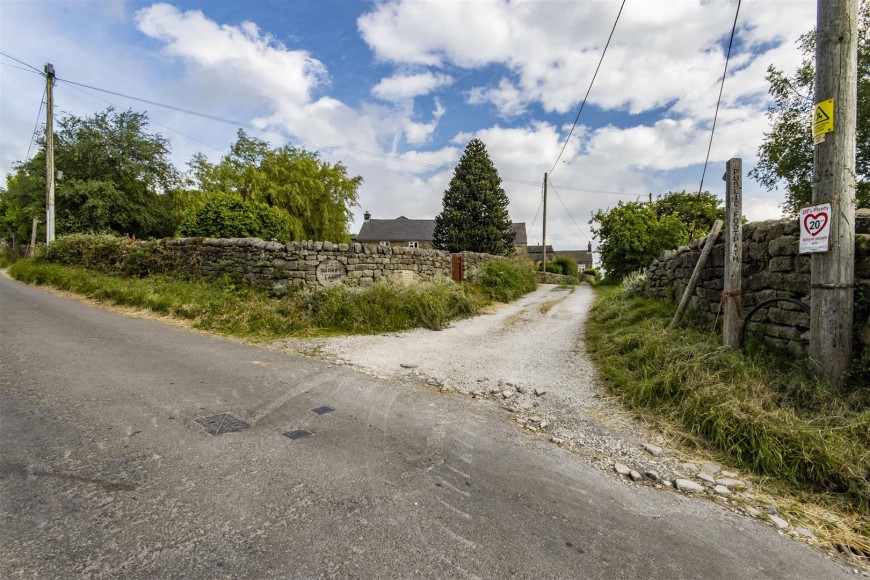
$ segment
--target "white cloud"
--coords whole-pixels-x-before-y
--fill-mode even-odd
[[[501,116],[505,118],[510,118],[515,117],[524,113],[526,109],[523,94],[509,79],[502,78],[497,88],[493,88],[475,87],[470,91],[468,99],[468,104],[477,104],[490,103],[496,106]]]
[[[453,80],[449,75],[425,72],[412,75],[397,75],[383,79],[372,89],[372,94],[379,98],[390,101],[404,101],[428,94],[434,90],[452,84]]]
[[[261,33],[255,23],[246,22],[239,26],[219,25],[199,11],[182,12],[171,5],[160,3],[138,11],[135,16],[136,25],[143,33],[164,43],[164,51],[167,55],[181,57],[213,82],[233,92],[243,89],[268,100],[278,98],[300,104],[308,102],[314,89],[326,81],[325,66],[305,51],[290,51],[270,36]]]

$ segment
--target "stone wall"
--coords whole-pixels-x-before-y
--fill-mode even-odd
[[[742,303],[743,315],[762,300],[774,297],[796,298],[809,306],[810,282],[810,254],[799,254],[799,227],[796,219],[747,223],[743,228]],[[768,344],[796,355],[806,354],[808,344],[809,316],[796,305],[780,302],[761,309],[754,315],[747,331],[759,330]],[[702,238],[674,251],[665,252],[648,268],[647,295],[679,301],[688,283],[706,240]],[[856,356],[870,364],[870,253],[870,214],[859,213],[856,239],[855,274],[856,279],[855,315]],[[718,316],[723,285],[724,235],[720,234],[691,300],[690,307],[712,320]]]
[[[342,283],[349,286],[368,286],[380,280],[392,279],[400,282],[427,281],[451,277],[452,267],[451,253],[445,251],[392,246],[388,247],[358,243],[344,244],[308,241],[283,244],[252,238],[226,239],[196,238],[179,238],[161,241],[171,262],[176,264],[193,274],[207,277],[234,276],[243,278],[256,287],[279,291],[291,286],[314,288],[335,283]],[[473,277],[482,265],[490,261],[505,258],[463,251],[462,279],[467,280]]]

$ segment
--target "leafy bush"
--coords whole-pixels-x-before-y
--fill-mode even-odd
[[[155,273],[167,273],[175,262],[158,241],[135,242],[129,238],[106,234],[71,234],[58,238],[48,246],[43,248],[38,257],[50,262],[80,266],[106,273],[140,277]]]
[[[213,194],[200,208],[183,219],[178,231],[179,235],[187,237],[236,238],[250,237],[285,242],[293,238],[289,216],[282,210],[260,202],[244,200],[237,196],[229,194]]]
[[[537,285],[534,267],[529,260],[494,260],[482,267],[473,280],[490,299],[505,303],[516,299],[523,295],[536,289]]]
[[[576,261],[570,257],[557,255],[555,259],[552,263],[560,268],[560,273],[567,276],[576,277],[578,274],[578,265]]]
[[[562,275],[564,274],[563,269],[561,265],[552,261],[546,263],[545,271],[551,273]]]

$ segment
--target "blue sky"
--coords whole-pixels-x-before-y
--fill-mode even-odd
[[[174,162],[180,169],[198,151],[217,161],[234,139],[237,127],[70,85],[64,79],[238,121],[264,131],[247,131],[276,145],[290,143],[320,152],[325,160],[345,163],[351,174],[364,176],[354,230],[367,209],[376,217],[432,218],[440,211],[443,192],[466,143],[475,136],[483,139],[504,181],[513,220],[527,222],[529,243],[541,242],[541,179],[554,165],[589,84],[620,6],[620,0],[455,1],[391,0],[377,2],[321,1],[168,2],[0,0],[0,48],[40,70],[49,61],[60,78],[54,95],[58,111],[88,116],[110,105],[148,112],[153,130],[172,140]],[[588,222],[592,213],[615,203],[699,186],[736,3],[729,0],[628,0],[578,126],[551,178],[555,191],[548,200],[548,242],[560,249],[584,248],[592,238]],[[742,5],[704,188],[722,197],[724,164],[731,157],[743,157],[745,170],[752,169],[764,131],[768,130],[766,68],[772,64],[791,72],[802,60],[794,40],[815,24],[815,0],[745,0]],[[27,155],[43,91],[44,79],[4,56],[0,66],[0,172],[4,176]],[[747,176],[744,182],[744,213],[752,220],[778,218],[782,192],[767,192]]]

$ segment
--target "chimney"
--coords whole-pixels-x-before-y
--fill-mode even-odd
[[[367,210],[364,214],[364,221],[369,221],[371,218],[371,213],[368,211]]]

